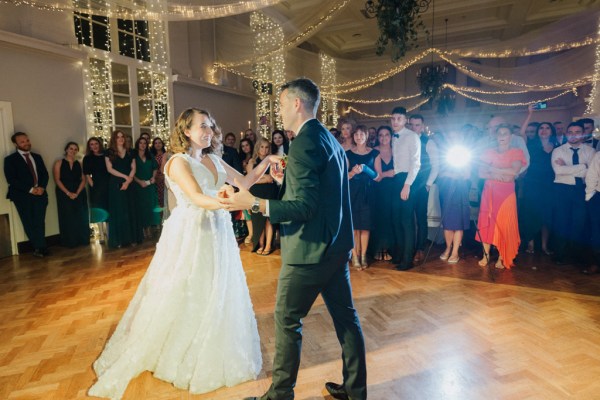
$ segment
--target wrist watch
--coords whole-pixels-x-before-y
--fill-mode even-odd
[[[251,212],[254,213],[258,213],[260,210],[260,202],[259,198],[255,197],[254,203],[252,204],[251,208]]]

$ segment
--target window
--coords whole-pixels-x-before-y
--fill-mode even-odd
[[[75,33],[79,44],[107,51],[110,51],[110,22],[108,17],[91,15],[83,13],[74,12],[74,19]]]
[[[167,79],[164,74],[141,69],[137,69],[138,106],[140,131],[151,133],[151,136],[161,136],[169,132],[168,115],[168,109],[167,107],[168,99],[166,91],[167,83]]]
[[[118,29],[119,45],[119,52],[121,55],[149,62],[151,61],[150,53],[149,36],[148,22],[140,20],[130,20],[118,19],[117,25]]]

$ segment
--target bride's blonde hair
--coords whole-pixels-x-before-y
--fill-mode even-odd
[[[220,156],[222,145],[222,134],[214,119],[208,111],[203,110],[196,108],[188,108],[180,114],[175,123],[175,127],[170,136],[170,145],[172,153],[186,153],[190,146],[190,139],[185,135],[185,131],[191,129],[193,118],[196,113],[201,114],[206,116],[212,125],[212,129],[214,133],[210,146],[202,150],[203,154],[215,153]]]

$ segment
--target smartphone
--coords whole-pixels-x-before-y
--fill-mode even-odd
[[[533,105],[533,108],[538,110],[542,109],[546,109],[547,107],[547,103],[545,102],[538,102]]]

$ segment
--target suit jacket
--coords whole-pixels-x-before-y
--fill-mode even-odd
[[[269,200],[269,216],[272,223],[280,223],[282,250],[282,262],[288,264],[318,264],[328,255],[348,253],[353,248],[353,229],[351,215],[347,169],[345,152],[331,133],[316,118],[306,122],[290,147],[284,179],[283,196],[281,200]]]
[[[34,179],[30,172],[26,162],[22,156],[17,151],[4,159],[4,172],[9,186],[7,198],[14,202],[21,200],[29,196],[33,196],[29,192],[34,185]],[[38,186],[46,189],[49,178],[48,172],[44,164],[42,157],[38,154],[30,152],[31,157],[36,167],[38,179]],[[43,196],[36,197],[48,197],[45,190]]]
[[[223,145],[223,150],[222,159],[229,165],[238,171],[238,172],[243,173],[242,164],[238,153],[236,149],[228,146]]]

